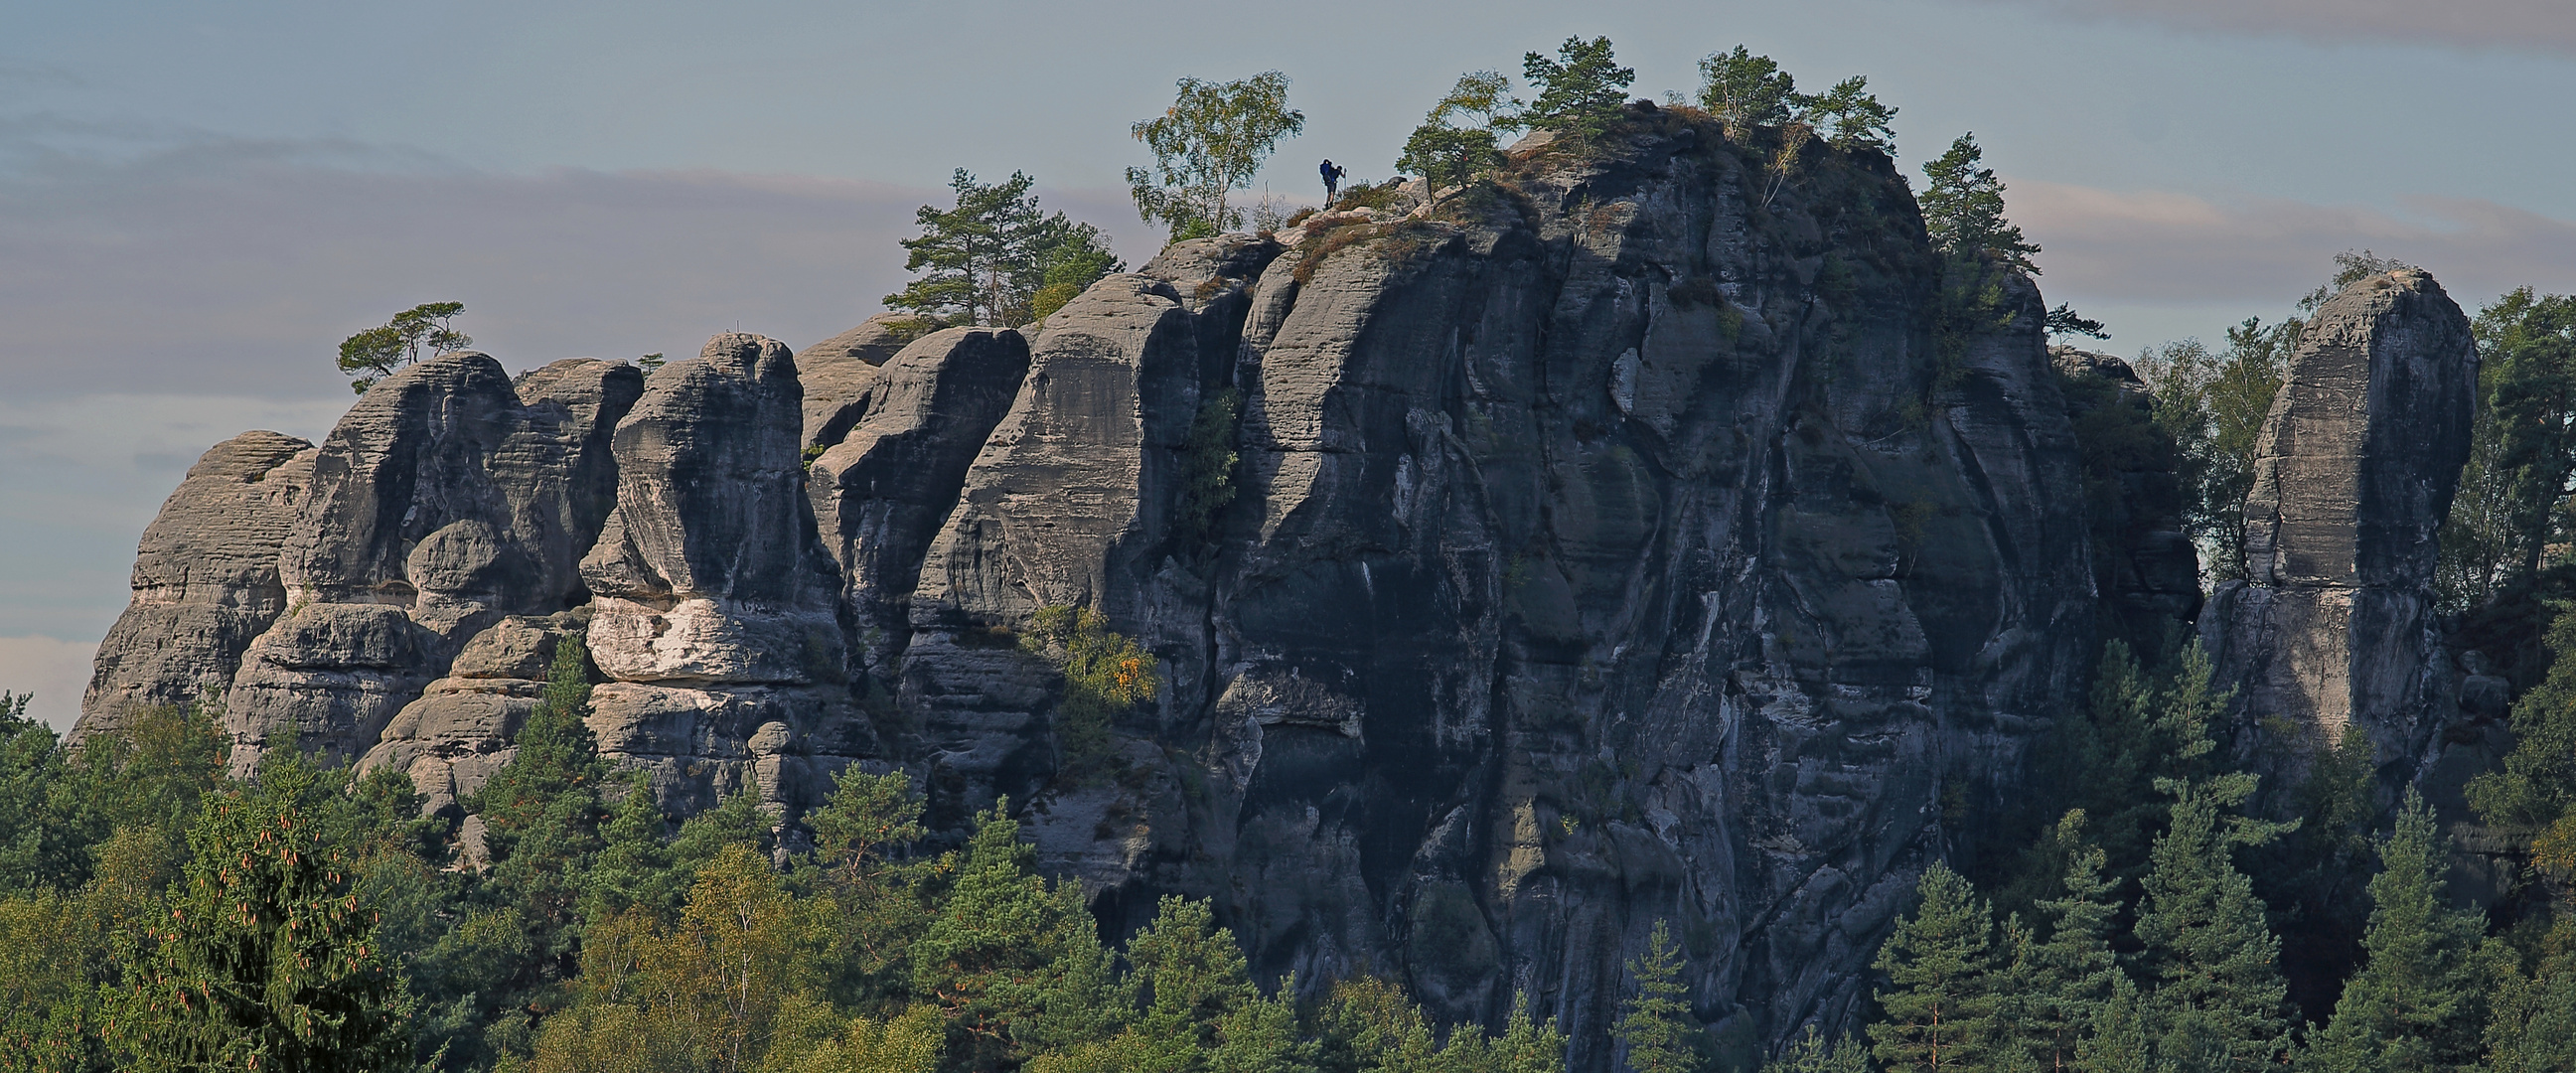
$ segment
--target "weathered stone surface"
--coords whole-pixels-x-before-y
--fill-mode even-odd
[[[793,775],[807,759],[746,783],[732,763],[766,722],[825,727],[817,745],[831,770],[873,749],[873,738],[849,701],[835,569],[821,548],[803,486],[797,368],[785,345],[756,335],[729,333],[714,337],[697,359],[668,364],[651,376],[643,396],[616,428],[613,443],[620,479],[617,506],[581,570],[593,596],[588,639],[592,659],[613,684],[594,698],[592,722],[607,752],[654,768],[666,799],[686,805],[751,786],[781,804],[802,805],[815,782]]]
[[[864,397],[878,378],[880,368],[917,336],[920,320],[913,314],[890,312],[869,317],[858,326],[807,348],[794,356],[804,400],[801,407],[803,446],[826,447],[839,442],[867,411]]]
[[[2222,585],[2202,617],[2201,633],[2248,726],[2274,717],[2304,728],[2313,742],[2335,742],[2353,726],[2369,735],[2378,764],[2397,781],[2412,777],[2454,708],[2449,659],[2440,646],[2432,616],[2436,539],[2468,452],[2479,364],[2467,318],[2428,273],[2408,269],[2362,279],[2327,301],[2308,323],[2257,444],[2254,485],[2245,506],[2249,580]]]
[[[2051,348],[2081,450],[2096,581],[2107,633],[2151,654],[2194,628],[2202,603],[2197,551],[2183,523],[2178,454],[2169,436],[2154,424],[2149,389],[2124,360],[2112,355],[2061,346]]]
[[[187,704],[228,690],[245,650],[287,605],[276,563],[310,481],[316,450],[305,441],[273,432],[248,432],[210,448],[191,469],[142,536],[133,573],[131,604],[102,642],[74,736],[118,729],[136,712],[158,706]]]
[[[954,507],[967,470],[1017,395],[1029,364],[1028,343],[1010,329],[951,328],[913,342],[887,363],[862,405],[868,416],[811,466],[808,483],[821,540],[840,565],[844,603],[858,619],[861,665],[892,682],[892,659],[909,644],[909,604],[925,552]]]
[[[1810,1020],[1839,1031],[1860,1007],[1870,953],[1929,860],[1976,847],[1975,807],[2011,803],[2025,742],[2078,703],[2098,624],[2077,447],[2030,281],[2000,268],[1946,289],[1902,180],[1883,156],[1814,151],[1786,185],[1688,119],[1642,112],[1639,130],[1583,147],[1525,140],[1507,187],[1461,190],[1426,212],[1331,214],[1281,241],[1234,235],[1176,245],[1137,273],[1108,276],[1034,332],[958,328],[873,360],[857,332],[796,360],[776,341],[729,333],[610,404],[620,374],[578,366],[509,386],[479,355],[448,356],[387,380],[324,445],[278,588],[308,597],[252,646],[232,689],[263,715],[244,735],[289,729],[410,774],[441,803],[473,789],[506,757],[556,635],[583,629],[601,676],[588,717],[604,751],[684,811],[745,791],[792,815],[851,763],[901,764],[923,774],[942,839],[1007,794],[1049,869],[1080,880],[1113,930],[1139,923],[1165,892],[1213,898],[1263,974],[1396,973],[1442,1017],[1495,1020],[1521,991],[1577,1036],[1576,1068],[1601,1070],[1628,958],[1657,918],[1683,921],[1695,1012],[1728,1040],[1779,1040]],[[1067,683],[1024,639],[1044,607],[1087,606],[1155,656],[1157,699],[1116,717],[1107,748],[1069,756],[1057,724]],[[601,404],[536,420],[548,383]],[[1960,293],[2001,303],[1943,317]]]
[[[2095,625],[2076,449],[2028,280],[1996,275],[2002,327],[1943,342],[1929,319],[1939,268],[1917,228],[1857,209],[1904,198],[1884,161],[1838,159],[1750,211],[1759,169],[1682,127],[1593,162],[1545,156],[1514,177],[1528,204],[1463,199],[1422,220],[1331,220],[1268,261],[1245,295],[1240,336],[1210,331],[1182,291],[1229,243],[1175,252],[1068,305],[1036,343],[1027,387],[976,463],[921,576],[901,709],[923,720],[918,754],[957,806],[1036,793],[1031,822],[1046,861],[1092,886],[1112,924],[1135,924],[1160,890],[1214,897],[1263,972],[1396,971],[1442,1015],[1491,1019],[1522,989],[1577,1033],[1577,1067],[1600,1068],[1627,957],[1657,917],[1695,921],[1692,978],[1702,1017],[1759,1039],[1856,1011],[1869,954],[1926,861],[1977,834],[1942,822],[1941,793],[2004,800],[2026,739],[2076,696]],[[1112,779],[1052,777],[1050,674],[1006,639],[1049,604],[1092,605],[1162,659],[1162,702],[1127,721],[1115,756]],[[1187,415],[1222,385],[1244,394],[1231,502],[1199,545],[1181,533]]]
[[[631,367],[581,358],[555,363],[512,382],[492,357],[467,351],[422,361],[386,378],[344,416],[314,457],[312,488],[280,553],[279,577],[293,612],[252,646],[226,706],[225,721],[236,742],[234,765],[247,771],[267,742],[284,735],[328,756],[351,760],[370,750],[395,714],[446,668],[458,645],[507,614],[553,614],[585,596],[576,568],[613,500],[616,474],[606,435],[640,391],[640,375]]]

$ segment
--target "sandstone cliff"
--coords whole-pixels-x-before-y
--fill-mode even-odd
[[[317,448],[246,436],[210,452],[146,536],[133,609],[103,653],[82,726],[219,687],[240,763],[283,740],[407,771],[445,805],[505,760],[556,635],[585,631],[601,678],[590,720],[609,756],[648,770],[676,808],[747,791],[792,814],[855,761],[920,772],[945,826],[1007,795],[1052,870],[1082,878],[1111,925],[1136,924],[1162,892],[1212,897],[1265,973],[1394,972],[1443,1016],[1494,1020],[1522,992],[1575,1033],[1577,1068],[1602,1068],[1625,960],[1660,917],[1684,940],[1698,1012],[1738,1047],[1849,1019],[1871,954],[1924,865],[1977,836],[1960,818],[2012,795],[2024,744],[2078,699],[2098,620],[2080,460],[2030,281],[1994,266],[1946,283],[1904,182],[1883,156],[1811,149],[1785,185],[1709,127],[1665,113],[1587,153],[1534,139],[1504,180],[1411,212],[1331,213],[1287,234],[1183,242],[1024,330],[952,329],[903,343],[880,321],[794,356],[778,341],[730,333],[648,378],[622,365],[566,361],[512,381],[485,355],[444,355],[386,379]],[[1105,750],[1070,756],[1056,725],[1062,678],[1017,640],[1057,605],[1093,607],[1159,659],[1159,698],[1117,722]],[[153,565],[200,543],[232,549],[202,585]]]
[[[2295,730],[2296,746],[2332,745],[2352,731],[2367,735],[2375,764],[2391,789],[2416,777],[2439,749],[2438,733],[2458,712],[2458,688],[2433,615],[2437,531],[2447,514],[2468,451],[2479,364],[2467,318],[2427,273],[2402,269],[2360,280],[2326,302],[2307,324],[2258,441],[2254,482],[2245,507],[2249,580],[2221,585],[2204,613],[2201,630],[2223,683],[2235,685],[2243,732],[2258,733],[2267,717]]]

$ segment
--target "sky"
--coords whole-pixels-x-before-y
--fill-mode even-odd
[[[687,355],[718,330],[755,330],[801,346],[857,323],[905,280],[898,241],[958,167],[989,180],[1026,170],[1046,205],[1101,225],[1134,264],[1157,245],[1126,199],[1121,172],[1148,159],[1127,128],[1169,104],[1173,80],[1287,72],[1306,123],[1245,198],[1311,203],[1316,158],[1333,157],[1358,178],[1384,177],[1406,133],[1460,72],[1502,70],[1573,35],[1610,37],[1644,97],[1696,90],[1698,57],[1741,44],[1776,58],[1810,89],[1859,73],[1896,115],[1900,162],[1910,173],[1969,130],[2006,184],[2010,217],[2039,245],[2044,293],[2108,324],[2117,353],[2283,314],[2352,247],[2426,266],[2470,309],[2517,285],[2576,293],[2576,145],[2561,111],[2576,97],[2576,9],[2560,0],[1634,0],[1616,5],[1321,0],[1181,9],[1167,3],[919,2],[198,3],[87,1],[0,7],[0,690],[33,691],[32,713],[68,727],[97,641],[124,606],[135,540],[197,453],[251,427],[320,439],[353,398],[330,363],[339,339],[420,301],[463,301],[459,326],[513,370],[572,356]]]

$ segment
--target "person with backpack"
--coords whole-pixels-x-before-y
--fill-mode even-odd
[[[1346,176],[1346,169],[1336,165],[1327,157],[1320,166],[1321,177],[1327,192],[1326,202],[1328,206],[1337,193],[1340,180]]]

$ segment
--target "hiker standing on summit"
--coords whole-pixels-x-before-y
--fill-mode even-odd
[[[1327,194],[1327,206],[1337,194],[1339,182],[1346,174],[1346,169],[1336,165],[1327,157],[1322,162],[1319,169]]]

